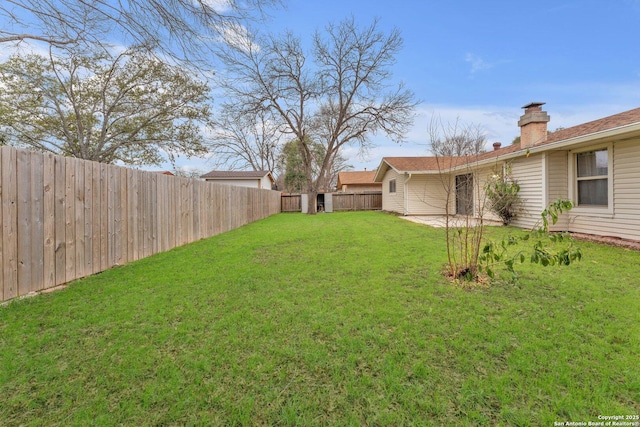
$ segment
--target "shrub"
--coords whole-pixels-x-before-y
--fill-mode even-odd
[[[517,215],[521,205],[521,201],[519,195],[520,187],[517,181],[510,174],[510,166],[505,166],[502,170],[494,174],[487,184],[486,189],[486,194],[489,206],[492,212],[499,216],[505,225],[509,224]]]

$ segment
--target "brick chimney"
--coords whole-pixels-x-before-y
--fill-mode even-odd
[[[540,108],[546,103],[537,102],[533,102],[529,104],[521,107],[525,109],[525,113],[520,118],[518,125],[521,129],[521,141],[520,143],[522,148],[527,148],[545,141],[547,137],[547,123],[550,119],[549,115]]]

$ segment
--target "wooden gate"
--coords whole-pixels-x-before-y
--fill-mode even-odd
[[[382,210],[382,192],[367,192],[365,193],[332,193],[333,203],[333,211],[352,211],[375,210]]]
[[[281,194],[281,212],[302,212],[301,198],[301,194]]]

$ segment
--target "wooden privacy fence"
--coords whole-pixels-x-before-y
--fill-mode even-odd
[[[0,251],[0,301],[49,288],[120,265],[230,230],[280,212],[280,193],[275,191],[229,186],[69,158],[0,146],[0,222],[1,228]]]
[[[382,192],[371,191],[363,193],[322,193],[318,196],[322,199],[322,204],[326,212],[345,211],[378,210],[382,210]],[[282,194],[281,199],[281,212],[302,212],[302,194]],[[331,198],[331,202],[329,202],[328,198]]]
[[[281,212],[301,212],[302,208],[301,201],[301,194],[281,194]]]
[[[382,210],[382,192],[369,192],[367,193],[332,193],[333,205],[333,211],[350,211],[373,210]]]

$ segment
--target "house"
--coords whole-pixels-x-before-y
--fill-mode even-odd
[[[337,187],[337,191],[342,192],[364,193],[365,192],[381,191],[382,187],[382,183],[374,180],[376,173],[375,169],[374,171],[347,171],[338,173]]]
[[[270,171],[212,171],[199,177],[205,180],[228,185],[265,189],[272,189],[275,184],[275,180]]]
[[[519,184],[523,210],[511,224],[524,228],[533,228],[539,221],[541,212],[552,202],[558,199],[567,199],[573,202],[574,208],[561,216],[554,229],[559,230],[640,241],[640,108],[635,109],[576,126],[549,133],[546,127],[551,118],[542,108],[543,103],[531,103],[523,107],[525,111],[518,123],[521,130],[520,143],[505,147],[495,144],[493,150],[473,158],[399,157],[383,157],[374,180],[383,184],[383,210],[409,215],[477,214],[483,207],[483,195],[481,190],[490,177],[503,168],[507,168]],[[448,206],[445,185],[453,189]]]

